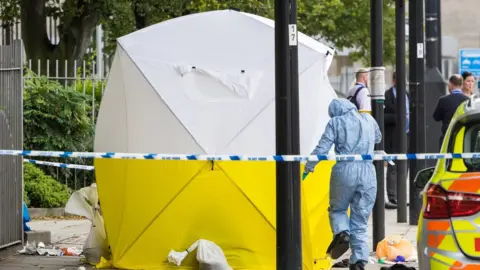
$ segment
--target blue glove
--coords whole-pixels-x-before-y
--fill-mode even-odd
[[[308,172],[304,172],[302,178],[302,180],[306,180],[305,179],[309,173]]]

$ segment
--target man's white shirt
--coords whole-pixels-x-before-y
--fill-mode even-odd
[[[362,84],[358,83],[356,83],[354,87],[349,90],[346,97],[353,96],[359,87],[363,86],[363,89],[360,90],[356,97],[356,100],[359,107],[359,111],[365,111],[370,112],[372,111],[371,104],[371,99],[369,89]]]

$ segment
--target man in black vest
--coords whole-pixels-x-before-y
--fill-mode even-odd
[[[393,86],[385,92],[384,115],[385,122],[384,123],[385,127],[384,136],[384,148],[386,153],[391,154],[399,154],[400,150],[397,146],[399,139],[398,135],[400,134],[396,127],[397,119],[397,95],[395,85],[396,87],[396,72],[394,71],[392,80]],[[384,205],[388,209],[397,209],[397,167],[388,164],[386,181],[388,202]],[[401,130],[404,131],[408,134],[409,130],[409,96],[407,92],[406,99],[406,127]],[[408,145],[408,138],[407,143]]]

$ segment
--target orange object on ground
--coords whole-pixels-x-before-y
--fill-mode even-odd
[[[399,256],[403,256],[404,258],[408,258],[412,256],[413,251],[413,247],[410,241],[403,239],[398,235],[393,235],[384,239],[377,245],[376,252],[377,258],[382,259],[380,258],[385,258],[388,260],[393,261]]]

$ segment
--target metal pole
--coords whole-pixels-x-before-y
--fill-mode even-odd
[[[292,116],[291,122],[292,148],[293,153],[300,154],[300,136],[299,113],[299,78],[298,55],[298,42],[297,19],[297,0],[290,0],[289,34],[290,57],[291,77],[291,94],[290,92]],[[294,178],[294,188],[296,188],[295,193],[300,195],[300,166],[300,162],[294,162],[293,164],[294,174],[299,176]],[[299,211],[301,209],[295,209]]]
[[[438,39],[437,56],[438,69],[441,74],[442,72],[442,59],[443,61],[442,54],[442,40],[441,21],[441,0],[436,0],[436,8],[437,20],[436,22],[438,31],[437,36]]]
[[[438,68],[438,40],[438,16],[437,12],[438,8],[437,9],[438,0],[426,0],[426,12],[425,16],[426,20],[426,34],[427,52],[427,56],[426,63],[428,68]]]
[[[425,107],[424,74],[425,70],[424,47],[424,0],[410,2],[409,7],[409,59],[410,85],[409,83],[411,107],[410,130],[409,134],[410,138],[410,152],[421,153],[426,153],[425,140],[425,125]],[[416,187],[414,182],[417,172],[426,167],[424,160],[410,160],[409,189],[409,225],[418,225],[419,211],[420,204],[419,191]]]
[[[96,60],[97,70],[96,74],[98,79],[104,78],[103,77],[103,54],[102,39],[103,35],[102,31],[102,27],[103,26],[99,25],[96,28]]]
[[[298,103],[298,64],[296,69],[291,69],[291,49],[293,49],[293,62],[298,61],[295,56],[295,51],[297,40],[296,24],[289,25],[289,17],[290,5],[297,7],[295,3],[284,0],[275,0],[275,51],[276,125],[276,154],[292,154],[299,149],[298,134],[298,125],[299,119],[298,104],[293,105],[294,101]],[[301,238],[300,183],[299,163],[287,162],[277,162],[276,167],[276,204],[277,218],[276,222],[277,258],[277,269],[288,270],[302,270]],[[296,14],[292,16],[296,19]],[[292,90],[292,81],[294,85]]]
[[[439,48],[438,15],[438,0],[426,0],[425,10],[426,9],[425,19],[426,21],[426,61],[427,67],[425,77],[425,96],[429,97],[425,101],[425,113],[427,118],[426,125],[418,127],[421,129],[425,129],[426,151],[424,152],[431,153],[440,151],[441,123],[439,122],[435,122],[432,117],[435,108],[438,100],[442,96],[446,94],[446,84],[442,74],[439,70],[438,53]],[[426,160],[426,166],[436,166],[436,160]]]
[[[371,67],[372,65],[371,73],[372,91],[371,95],[372,99],[372,112],[375,119],[376,119],[382,134],[384,134],[384,103],[385,81],[384,72],[385,72],[383,56],[383,0],[371,0]],[[378,243],[385,238],[385,191],[384,161],[375,161],[376,174],[377,180],[377,194],[373,212],[373,250],[375,251]],[[375,146],[376,150],[384,150],[384,141],[383,137],[381,142]]]
[[[397,105],[397,122],[396,127],[399,141],[397,142],[399,153],[407,153],[406,115],[406,71],[405,30],[405,0],[396,0],[396,7],[395,11],[396,17],[396,83]],[[406,191],[407,161],[401,160],[396,161],[397,171],[397,199],[398,203],[397,214],[397,223],[403,223],[407,222],[407,204]]]
[[[298,42],[297,19],[297,0],[290,0],[289,36],[291,75],[291,90],[290,94],[291,106],[291,126],[290,131],[292,138],[292,154],[300,154],[300,123],[299,92],[299,78],[298,55]],[[301,213],[301,190],[300,167],[300,162],[290,162],[292,169],[292,173],[291,177],[292,181],[293,203],[293,238],[295,253],[290,254],[294,256],[295,268],[288,268],[293,269],[301,270],[303,265],[302,260],[302,237],[301,222],[302,218]]]

